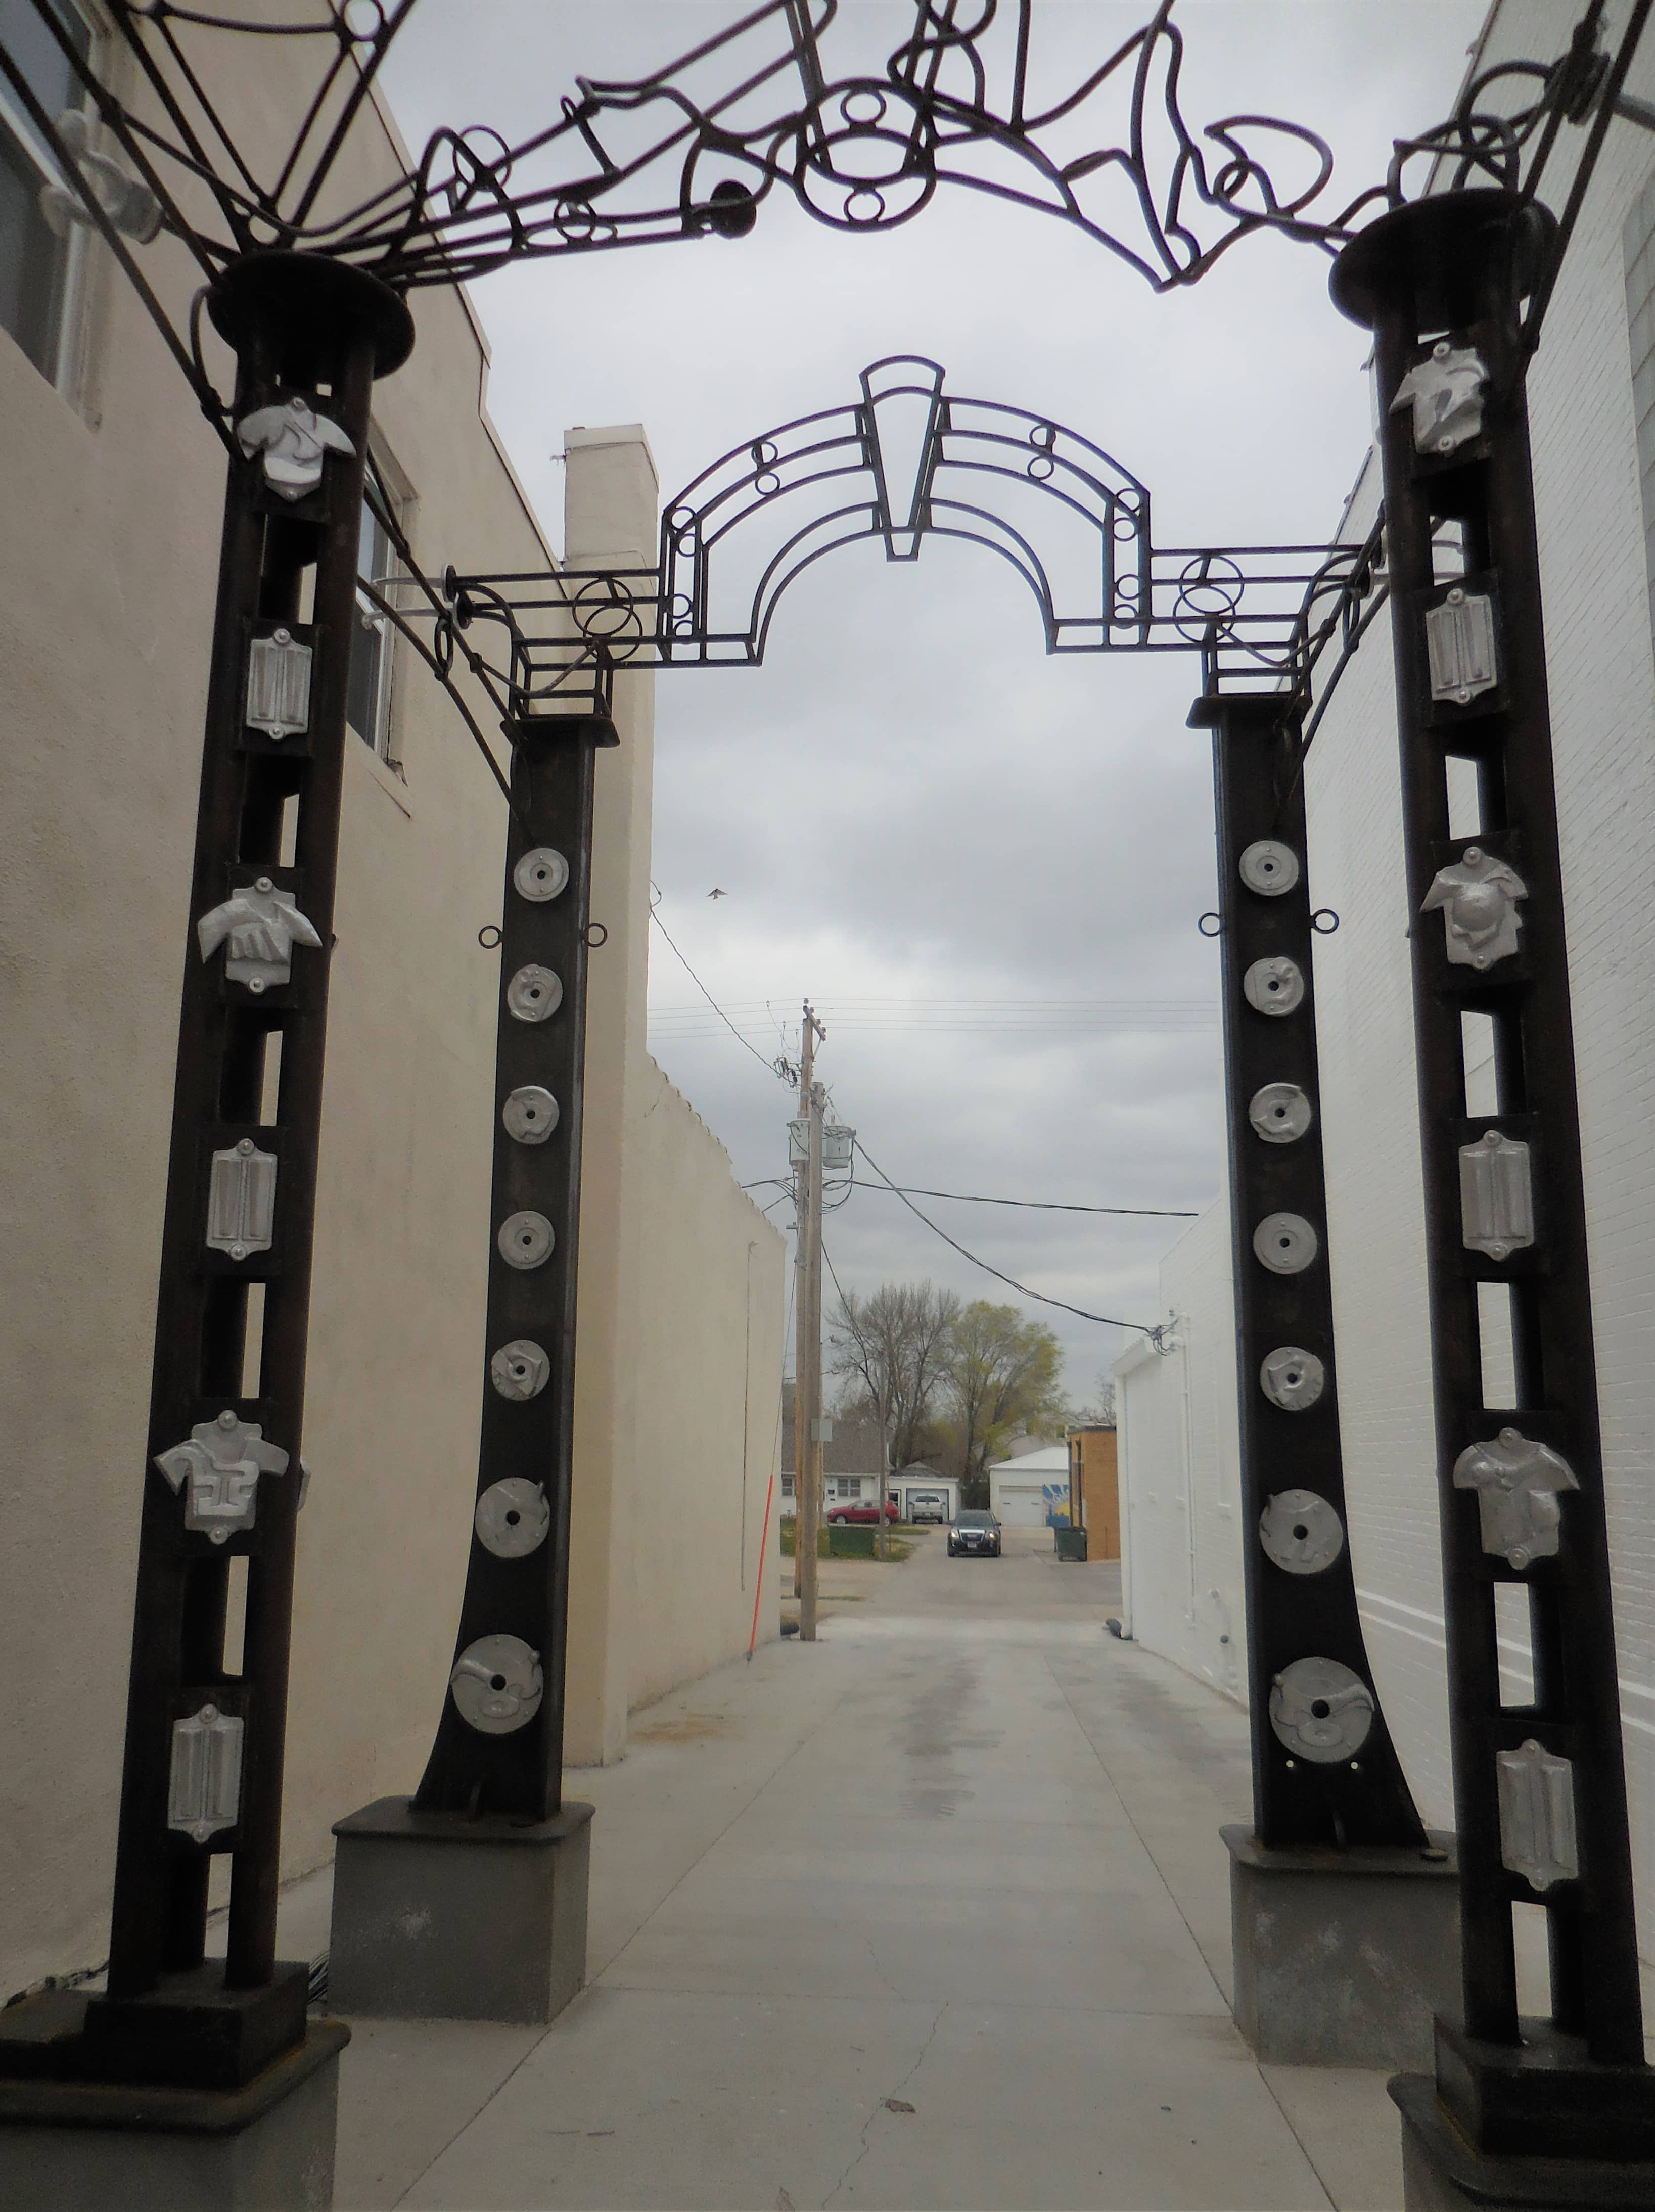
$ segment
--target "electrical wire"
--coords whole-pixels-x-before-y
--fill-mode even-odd
[[[1141,1330],[1153,1341],[1159,1341],[1159,1326],[1097,1315],[1033,1290],[982,1259],[948,1234],[916,1207],[901,1188],[894,1184],[858,1139],[855,1149],[892,1194],[899,1196],[910,1211],[945,1243],[975,1266],[1031,1300],[1056,1308],[1095,1323]]]
[[[660,921],[657,900],[651,902],[650,916],[669,946],[705,1000],[738,1042],[770,1073],[784,1082],[790,1082],[791,1077],[777,1063],[768,1060],[739,1030],[709,992]]]
[[[1026,1210],[1053,1210],[1104,1216],[1193,1219],[1198,1218],[1197,1209],[1166,1209],[1086,1205],[1076,1202],[1030,1201],[975,1194],[958,1194],[917,1187],[899,1187],[852,1178],[849,1188],[873,1189],[901,1196],[925,1195],[962,1202],[983,1203]],[[765,1177],[741,1187],[748,1191],[784,1180],[780,1177]]]

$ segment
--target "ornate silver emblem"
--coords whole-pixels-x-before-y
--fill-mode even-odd
[[[1360,1677],[1343,1663],[1324,1657],[1308,1657],[1292,1662],[1275,1677],[1269,1701],[1269,1716],[1274,1732],[1288,1750],[1315,1763],[1330,1764],[1350,1759],[1360,1749],[1372,1728],[1375,1708],[1372,1694]]]
[[[1528,1739],[1518,1749],[1496,1754],[1502,1863],[1542,1893],[1558,1881],[1577,1879],[1579,1871],[1571,1761],[1548,1753],[1536,1740]]]
[[[292,950],[295,944],[320,950],[320,939],[314,927],[299,909],[291,893],[275,887],[271,878],[262,875],[251,885],[236,889],[228,899],[203,915],[197,925],[202,959],[208,960],[221,944],[228,943],[225,972],[228,981],[244,983],[254,994],[290,981]]]
[[[544,1541],[551,1525],[551,1510],[542,1485],[520,1478],[508,1478],[492,1485],[481,1494],[475,1510],[474,1523],[478,1540],[495,1556],[516,1559],[532,1553]]]
[[[1486,595],[1468,594],[1461,586],[1451,587],[1444,600],[1427,612],[1425,623],[1432,699],[1463,704],[1498,684],[1493,600]]]
[[[495,1735],[514,1732],[531,1721],[539,1708],[545,1687],[539,1655],[521,1639],[508,1635],[494,1635],[474,1641],[463,1653],[452,1671],[449,1686],[456,1706],[465,1721],[480,1732]]]
[[[563,996],[561,980],[553,969],[532,963],[516,970],[506,987],[506,1000],[508,1010],[516,1019],[531,1024],[546,1021],[560,1006]]]
[[[1343,1547],[1344,1534],[1341,1518],[1333,1506],[1318,1494],[1304,1488],[1293,1488],[1272,1495],[1260,1517],[1260,1541],[1269,1559],[1287,1572],[1301,1575],[1318,1574],[1336,1561]]]
[[[289,735],[301,734],[308,728],[310,694],[313,656],[311,646],[294,638],[288,629],[279,627],[270,635],[251,640],[244,713],[245,724],[279,741]]]
[[[525,1085],[510,1091],[502,1108],[502,1121],[508,1133],[516,1141],[530,1146],[545,1143],[557,1125],[560,1109],[551,1092],[538,1085]]]
[[[339,425],[313,410],[301,396],[295,395],[283,406],[269,406],[254,410],[235,425],[235,435],[245,456],[263,455],[263,474],[271,489],[283,499],[295,501],[314,491],[321,483],[326,454],[329,452],[352,456],[356,447]]]
[[[545,1387],[550,1376],[550,1360],[544,1348],[531,1340],[513,1340],[497,1350],[491,1357],[490,1371],[493,1386],[502,1397],[517,1401],[526,1401],[536,1397]]]
[[[1244,886],[1265,896],[1280,896],[1293,890],[1299,881],[1300,873],[1299,859],[1290,847],[1276,840],[1261,840],[1249,845],[1239,857],[1238,872]]]
[[[1266,1397],[1283,1410],[1293,1412],[1306,1410],[1321,1398],[1325,1386],[1325,1366],[1318,1357],[1298,1346],[1281,1346],[1269,1354],[1261,1364],[1260,1382]]]
[[[1251,1127],[1264,1142],[1280,1145],[1295,1141],[1307,1132],[1311,1124],[1312,1111],[1307,1094],[1299,1087],[1288,1082],[1266,1084],[1255,1093],[1249,1104],[1248,1114]]]
[[[94,119],[80,108],[63,111],[55,120],[58,135],[70,156],[82,191],[77,191],[67,185],[48,185],[40,190],[37,201],[46,225],[58,237],[66,237],[71,224],[90,228],[96,227],[81,194],[89,196],[117,230],[141,244],[149,244],[159,234],[162,222],[161,203],[146,182],[128,173],[112,156],[92,149]]]
[[[1296,962],[1284,956],[1263,957],[1251,963],[1244,972],[1243,981],[1244,993],[1250,1005],[1263,1014],[1283,1017],[1294,1012],[1303,1001],[1305,992],[1304,976]]]
[[[1488,371],[1475,348],[1455,348],[1445,339],[1436,342],[1429,356],[1415,366],[1401,381],[1391,404],[1391,412],[1412,406],[1414,447],[1421,454],[1447,455],[1480,434],[1482,428],[1482,395],[1488,381]]]
[[[1496,1439],[1471,1445],[1459,1455],[1453,1469],[1454,1486],[1477,1492],[1483,1551],[1504,1557],[1513,1568],[1523,1571],[1536,1558],[1555,1556],[1559,1550],[1561,1520],[1560,1494],[1580,1486],[1565,1459],[1549,1448],[1510,1426],[1500,1429]]]
[[[566,857],[551,847],[538,847],[524,854],[513,868],[513,883],[519,895],[533,903],[546,902],[559,896],[569,880],[569,868]]]
[[[168,1828],[190,1834],[197,1843],[204,1843],[214,1832],[234,1826],[239,1816],[239,1798],[245,1723],[240,1717],[228,1716],[209,1701],[192,1716],[173,1723],[168,1790]]]
[[[1518,951],[1520,917],[1516,904],[1527,896],[1526,886],[1509,864],[1472,845],[1466,847],[1460,861],[1438,871],[1421,911],[1443,910],[1449,962],[1482,969]]]
[[[212,1152],[205,1244],[238,1261],[271,1247],[278,1163],[275,1155],[259,1151],[252,1139],[244,1137],[233,1147]]]
[[[261,1474],[283,1474],[289,1466],[289,1453],[263,1438],[260,1425],[243,1422],[228,1408],[215,1421],[193,1426],[188,1440],[156,1455],[154,1463],[176,1494],[186,1487],[185,1528],[207,1533],[214,1543],[225,1542],[231,1534],[255,1525],[257,1486]]]
[[[546,1262],[555,1247],[555,1232],[550,1219],[535,1211],[526,1210],[509,1215],[502,1224],[496,1237],[497,1248],[507,1264],[524,1273],[536,1269]]]
[[[1459,1149],[1463,1242],[1468,1249],[1480,1249],[1496,1261],[1504,1261],[1514,1250],[1531,1246],[1535,1240],[1530,1148],[1526,1143],[1511,1139],[1496,1129],[1488,1129],[1479,1142]]]
[[[1265,1216],[1256,1227],[1252,1240],[1254,1251],[1260,1262],[1273,1273],[1285,1275],[1300,1273],[1315,1261],[1319,1248],[1316,1230],[1306,1218],[1293,1212],[1281,1212]]]

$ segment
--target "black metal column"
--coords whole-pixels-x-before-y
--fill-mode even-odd
[[[297,468],[283,475],[269,439],[230,467],[207,712],[159,1289],[107,1994],[88,2010],[83,2068],[109,2077],[224,2087],[246,2079],[304,2033],[305,1972],[274,1963],[281,1801],[315,1183],[352,621],[372,383],[407,358],[413,327],[400,298],[362,273],[297,255],[271,253],[234,264],[209,297],[209,313],[238,355],[236,423],[268,409],[322,419],[335,434],[311,446],[300,428],[287,440]],[[248,722],[253,641],[311,651],[306,709],[277,733]],[[210,1858],[232,1856],[228,1957],[223,1971],[203,1964]],[[239,1671],[226,1670],[225,1638],[231,1561],[246,1559],[246,1619]],[[254,905],[226,920],[210,952],[198,926],[242,895]],[[263,1329],[250,1348],[247,1321],[253,1286],[263,1285]],[[259,1368],[256,1395],[242,1395],[250,1351]]]
[[[414,1811],[547,1821],[561,1807],[585,1017],[595,749],[618,742],[604,716],[557,716],[514,724],[514,792],[503,890],[490,1277],[477,1498],[461,1618],[449,1688]]]
[[[1191,708],[1191,726],[1213,728],[1238,1371],[1239,1419],[1256,1833],[1263,1846],[1427,1844],[1374,1690],[1357,1609],[1346,1522],[1327,1234],[1299,718],[1286,696],[1205,696]]]
[[[1550,219],[1497,191],[1459,191],[1395,210],[1343,252],[1332,280],[1339,307],[1376,333],[1409,900],[1454,1765],[1462,1875],[1464,2020],[1438,2024],[1437,2096],[1479,2152],[1632,2160],[1655,2156],[1655,2095],[1643,2048],[1542,602],[1518,308]],[[1550,1931],[1551,2020],[1518,2021],[1512,1911],[1519,1903],[1544,1909]],[[1532,1702],[1503,1699],[1496,1640],[1496,1590],[1523,1591],[1533,1652]],[[1467,1016],[1490,1024],[1498,1096],[1492,1113],[1469,1109]],[[1477,817],[1450,835],[1449,758],[1476,763]],[[1495,1352],[1516,1378],[1509,1404],[1494,1380]]]

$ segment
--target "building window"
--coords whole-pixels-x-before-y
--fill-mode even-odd
[[[40,198],[43,186],[60,182],[59,172],[8,84],[0,79],[0,322],[46,379],[60,386],[68,374],[71,323],[87,241],[82,228],[71,225],[67,237],[58,238],[40,214]],[[82,87],[69,59],[28,0],[0,0],[0,38],[48,116],[85,103]],[[67,0],[53,0],[58,17],[81,58],[89,59],[92,43],[89,26]]]
[[[391,624],[367,595],[358,589],[353,624],[347,713],[349,725],[381,758],[390,759],[393,632]],[[364,499],[362,513],[358,562],[358,578],[374,584],[383,593],[394,572],[394,557],[389,536]]]

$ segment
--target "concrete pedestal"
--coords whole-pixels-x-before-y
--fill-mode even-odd
[[[1474,2151],[1441,2110],[1433,2075],[1409,2074],[1393,2078],[1388,2088],[1402,2115],[1405,2212],[1655,2212],[1655,2164],[1628,2164],[1587,2159],[1488,2157]]]
[[[1459,1997],[1458,1887],[1452,1836],[1432,1834],[1429,1856],[1417,1850],[1376,1847],[1265,1849],[1244,1825],[1220,1830],[1231,1856],[1235,2021],[1259,2059],[1271,2063],[1371,2068],[1428,2066],[1433,2062],[1433,2014],[1456,2009]]]
[[[551,1821],[533,1825],[412,1812],[406,1798],[380,1799],[337,1825],[328,2001],[347,2015],[482,2020],[529,2024],[550,2023],[580,1990],[585,1978],[591,1805],[569,1802]]]
[[[0,2080],[0,2204],[34,2212],[327,2212],[332,2204],[338,2057],[350,2032],[341,2021],[311,2021],[300,2045],[240,2088],[202,2090],[42,2078]]]

